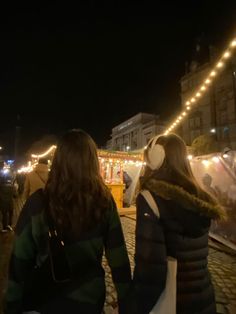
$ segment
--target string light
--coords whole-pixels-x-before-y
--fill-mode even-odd
[[[208,160],[202,160],[202,164],[206,167],[208,167],[210,165],[210,161]]]
[[[231,43],[231,47],[235,47],[236,45],[236,39],[234,39]]]
[[[31,157],[34,158],[40,158],[44,157],[50,153],[57,148],[56,147],[55,145],[52,145],[47,151],[41,154],[35,155],[37,154],[32,154]]]
[[[213,68],[208,74],[207,78],[203,81],[203,83],[199,89],[195,92],[195,96],[190,98],[186,100],[185,104],[186,108],[189,112],[191,109],[190,104],[191,104],[195,105],[201,96],[202,94],[212,82],[215,78],[216,77],[218,72],[216,69],[221,69],[224,67],[226,60],[230,58],[232,55],[236,46],[236,38],[234,38],[230,43],[228,47],[222,55],[220,59],[218,60]],[[182,112],[182,114],[178,116],[174,123],[172,123],[170,127],[166,129],[167,130],[163,133],[166,135],[175,128],[183,117],[187,115],[186,111],[184,115]]]
[[[228,58],[230,57],[230,52],[228,51],[226,51],[223,56],[223,58],[227,59]]]
[[[215,156],[213,158],[212,156],[212,160],[216,163],[219,163],[220,161],[219,157]]]

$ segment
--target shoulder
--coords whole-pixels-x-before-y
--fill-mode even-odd
[[[45,164],[38,164],[35,169],[36,169],[36,171],[48,172],[48,166]]]
[[[157,219],[157,218],[147,201],[140,191],[136,199],[137,215],[138,216],[145,216],[150,218]],[[151,192],[152,196],[154,195]],[[154,199],[156,202],[155,198]]]
[[[42,190],[38,190],[29,197],[23,207],[20,214],[16,227],[16,234],[20,234],[25,228],[27,225],[31,224],[32,218],[37,215],[41,214],[45,207],[45,199],[43,195],[43,191]]]
[[[30,196],[27,200],[23,207],[22,212],[26,214],[28,215],[26,216],[33,216],[38,214],[42,211],[45,206],[45,197],[42,189],[39,189]]]
[[[33,175],[34,177],[34,171],[30,172],[25,175],[25,182],[29,181],[29,179],[30,181]]]
[[[118,213],[118,212],[117,208],[116,203],[112,195],[110,195],[110,198],[108,202],[107,212],[108,216],[113,215],[117,213]]]

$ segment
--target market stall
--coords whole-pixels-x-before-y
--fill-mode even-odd
[[[143,162],[142,161],[143,158],[141,153],[125,152],[117,152],[102,150],[98,150],[98,154],[101,174],[103,179],[110,190],[114,198],[118,209],[125,207],[130,205],[133,199],[134,191]],[[32,171],[33,167],[37,164],[38,159],[42,157],[47,157],[50,166],[56,147],[54,144],[45,151],[39,154],[31,154],[31,160],[28,165],[19,169],[19,172],[23,171],[24,172]]]
[[[236,152],[232,151],[228,153],[218,153],[192,158],[190,158],[191,165],[194,175],[201,186],[215,197],[218,201],[225,209],[228,215],[227,221],[214,222],[211,228],[212,236],[220,237],[236,248]]]
[[[102,150],[98,150],[99,162],[100,164],[101,174],[106,184],[109,188],[115,200],[118,209],[131,205],[129,201],[131,197],[130,192],[135,183],[133,173],[136,175],[139,169],[141,169],[142,163],[142,154],[137,154],[125,152],[113,152]],[[134,166],[136,171],[133,171]],[[127,197],[128,194],[130,197]]]

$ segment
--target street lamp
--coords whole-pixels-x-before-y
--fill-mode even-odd
[[[130,146],[126,146],[126,150],[129,151],[130,150]]]

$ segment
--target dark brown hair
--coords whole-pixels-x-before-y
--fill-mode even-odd
[[[95,225],[102,219],[105,211],[108,207],[111,200],[111,195],[102,178],[100,172],[96,145],[92,138],[85,132],[81,130],[70,130],[61,139],[57,146],[45,190],[48,201],[50,214],[57,226],[63,230],[71,230],[75,234],[79,234],[81,231],[86,230]]]
[[[163,164],[160,168],[156,170],[152,170],[148,167],[145,168],[144,175],[141,182],[141,188],[143,188],[146,182],[150,177],[165,181],[179,186],[183,188],[190,193],[200,197],[204,200],[209,201],[214,201],[209,194],[204,191],[197,182],[193,175],[189,161],[187,157],[187,150],[186,145],[182,139],[178,135],[174,134],[170,134],[165,136],[161,136],[157,139],[156,144],[162,145],[165,151],[165,159]],[[144,153],[144,160],[148,162],[148,151],[150,148],[148,146]]]

